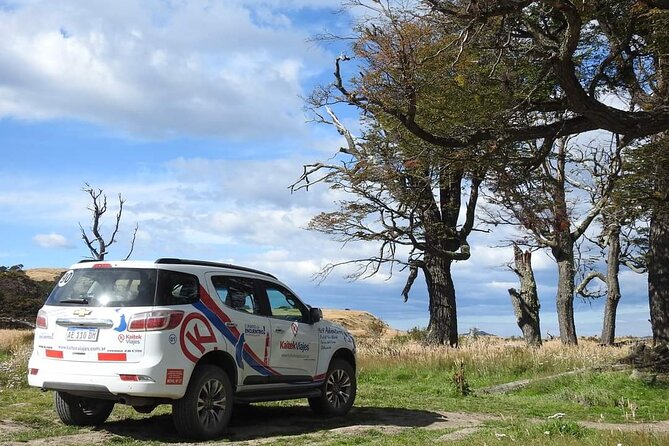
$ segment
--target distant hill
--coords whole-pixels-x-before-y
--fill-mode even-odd
[[[54,282],[61,277],[64,272],[67,271],[65,268],[34,268],[25,270],[25,274],[31,279],[35,281],[43,281]]]
[[[369,312],[354,310],[322,309],[324,319],[338,324],[344,327],[355,337],[393,337],[404,333],[401,331],[391,328],[383,321]]]

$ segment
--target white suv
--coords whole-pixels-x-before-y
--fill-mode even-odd
[[[230,419],[233,404],[301,398],[307,398],[312,409],[319,413],[339,416],[348,413],[356,396],[356,364],[354,339],[345,329],[321,319],[322,312],[305,304],[288,288],[268,273],[228,264],[178,259],[159,259],[154,262],[126,261],[84,261],[74,265],[61,278],[37,316],[34,347],[29,363],[28,384],[47,390],[54,390],[56,411],[63,422],[72,425],[100,425],[107,419],[115,403],[129,404],[142,413],[149,413],[159,404],[172,404],[173,419],[179,434],[198,439],[210,439],[221,435]]]

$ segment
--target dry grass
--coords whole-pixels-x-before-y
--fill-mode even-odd
[[[21,346],[27,345],[30,346],[33,338],[33,330],[18,330],[0,329],[0,352],[10,352]]]
[[[25,387],[27,384],[27,368],[28,360],[32,351],[33,330],[0,330],[0,391],[4,388],[8,389]]]
[[[581,368],[607,365],[615,362],[629,353],[627,348],[601,346],[594,340],[580,340],[578,346],[565,346],[558,340],[545,341],[541,348],[529,348],[524,342],[493,337],[481,337],[476,339],[466,339],[462,341],[459,348],[455,349],[447,347],[426,345],[414,341],[398,342],[391,339],[376,339],[371,342],[360,340],[358,347],[360,365],[371,369],[399,364],[409,364],[413,367],[437,367],[454,368],[458,363],[463,363],[479,375],[497,375],[503,370],[512,375],[521,375],[527,372],[538,374],[567,371]]]

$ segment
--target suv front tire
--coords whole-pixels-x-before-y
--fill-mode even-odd
[[[336,358],[331,361],[325,380],[321,388],[321,396],[307,399],[311,408],[315,413],[328,416],[343,416],[349,411],[353,404],[356,396],[356,379],[355,372],[350,363],[342,359]]]

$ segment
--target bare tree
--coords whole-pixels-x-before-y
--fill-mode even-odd
[[[117,242],[116,238],[119,231],[123,208],[125,201],[120,193],[118,195],[118,201],[119,207],[115,217],[115,221],[110,238],[104,238],[101,232],[102,218],[108,209],[107,204],[107,198],[102,189],[96,189],[92,187],[86,182],[81,190],[88,194],[91,200],[91,204],[87,209],[91,212],[92,216],[90,229],[92,236],[88,235],[80,222],[79,225],[82,238],[91,254],[91,258],[95,260],[104,260],[110,246]],[[133,252],[138,228],[138,223],[136,223],[133,232],[129,251],[124,260],[128,260]]]

